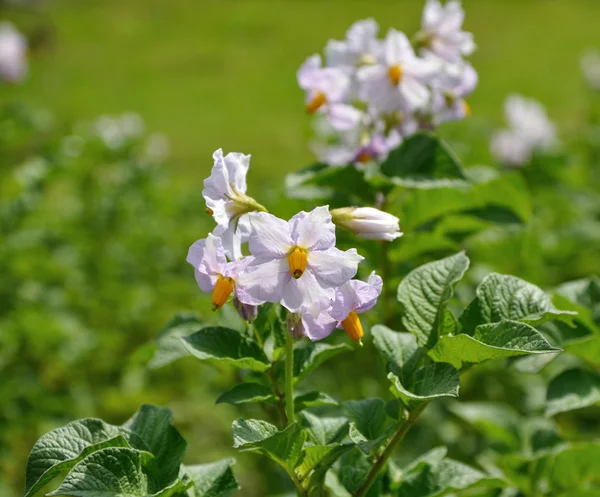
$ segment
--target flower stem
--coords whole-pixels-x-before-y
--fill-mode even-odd
[[[373,465],[369,471],[365,482],[353,495],[356,497],[364,497],[377,478],[380,472],[383,468],[392,454],[396,447],[401,441],[428,404],[428,402],[424,402],[415,409],[399,427],[389,441],[381,455],[376,458]]]
[[[294,340],[290,333],[286,333],[286,345],[285,368],[285,401],[287,420],[287,424],[289,425],[293,423],[295,419],[294,407],[293,384],[294,377],[293,376],[293,364]]]

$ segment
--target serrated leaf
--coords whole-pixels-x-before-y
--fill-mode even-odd
[[[484,435],[490,440],[500,442],[516,450],[519,448],[519,439],[520,417],[518,413],[508,405],[499,403],[487,402],[455,402],[449,405],[449,410],[455,415],[466,422]]]
[[[189,355],[187,348],[181,343],[180,338],[189,335],[202,327],[202,323],[196,315],[191,313],[180,313],[173,316],[160,331],[156,338],[156,349],[153,357],[149,363],[149,368],[158,368],[164,366],[181,358]]]
[[[507,486],[505,482],[496,478],[493,478],[474,468],[454,460],[447,458],[438,462],[419,464],[416,469],[404,475],[399,487],[397,495],[404,497],[431,497],[443,495],[447,493],[468,489],[485,487],[490,488],[501,488]]]
[[[361,399],[360,400],[348,401],[343,404],[344,408],[360,433],[369,440],[375,439],[381,435],[386,421],[385,406],[385,401],[379,398]]]
[[[190,491],[193,497],[227,497],[236,491],[241,489],[233,473],[231,466],[236,463],[234,459],[228,458],[212,463],[199,465],[185,466],[181,469],[194,481],[194,486]]]
[[[417,345],[416,338],[413,334],[405,332],[396,332],[382,325],[377,325],[372,328],[371,333],[373,337],[373,343],[386,360],[388,371],[393,373],[399,377],[401,381],[407,382],[410,376],[417,368],[421,360],[425,354],[424,350]]]
[[[405,328],[416,336],[419,345],[431,348],[442,334],[446,308],[448,302],[452,296],[454,286],[462,277],[469,265],[469,260],[463,251],[450,257],[423,265],[409,273],[400,284],[398,288],[398,299],[403,307],[402,322]]]
[[[233,422],[234,447],[244,450],[250,450],[258,452],[274,460],[289,471],[293,470],[301,461],[303,445],[306,440],[307,433],[297,422],[290,425],[281,431],[268,423],[256,420],[245,420],[241,418]]]
[[[338,405],[337,401],[328,395],[322,392],[315,391],[311,391],[306,393],[297,395],[294,399],[294,403],[295,411],[298,412],[303,410],[307,408],[321,406],[325,405],[330,406],[336,406]]]
[[[269,361],[263,351],[256,342],[229,328],[215,327],[207,327],[189,336],[181,338],[182,342],[193,356],[212,363],[231,365],[237,367],[261,372],[267,370],[270,366]]]
[[[399,147],[391,152],[388,157],[381,165],[381,172],[401,184],[406,184],[410,186],[414,183],[425,182],[430,182],[441,179],[454,179],[465,180],[466,176],[459,161],[444,142],[433,134],[427,133],[417,133],[405,139]]]
[[[177,478],[180,466],[187,448],[187,443],[171,423],[173,415],[170,409],[146,404],[141,406],[137,413],[125,423],[123,427],[138,435],[143,440],[145,445],[154,456],[158,471],[153,475],[155,480],[162,486],[169,484]],[[134,448],[142,449],[134,444]]]
[[[274,395],[272,389],[264,385],[257,383],[244,383],[237,385],[230,390],[224,393],[216,400],[216,404],[226,403],[231,404],[253,403],[274,401]]]
[[[576,313],[569,311],[563,311],[555,308],[549,297],[541,289],[534,285],[514,276],[491,273],[482,282],[477,289],[476,293],[477,297],[467,308],[460,317],[460,322],[463,328],[463,332],[472,335],[478,326],[485,323],[495,323],[505,320],[520,321],[532,326],[536,326],[551,320],[559,320],[571,325]]]
[[[429,352],[429,356],[436,361],[448,363],[459,369],[468,364],[476,364],[488,360],[528,354],[542,354],[561,351],[548,343],[546,339],[533,327],[521,322],[505,320],[497,323],[484,324],[477,327],[473,336],[463,333],[452,336],[443,336]]]
[[[441,363],[435,363],[426,366],[417,371],[414,375],[408,389],[400,382],[399,378],[392,373],[388,374],[388,378],[392,384],[391,389],[392,393],[404,403],[408,407],[417,403],[441,397],[458,397],[460,381],[459,376],[459,372],[449,364]]]
[[[338,441],[347,433],[348,419],[340,416],[318,416],[307,411],[301,413],[301,419],[310,439],[314,443],[318,445],[328,445]]]
[[[63,427],[53,430],[40,438],[35,444],[28,458],[26,473],[26,487],[24,497],[28,497],[34,495],[59,474],[67,472],[88,455],[98,450],[108,447],[130,447],[122,431],[117,427],[108,424],[98,419],[87,418],[70,423]]]
[[[324,362],[341,353],[351,351],[353,348],[346,344],[333,345],[317,342],[296,342],[294,349],[294,376],[297,382],[301,381]]]
[[[57,490],[48,494],[50,496],[73,497],[172,497],[186,491],[192,482],[185,484],[179,480],[165,488],[157,487],[144,471],[144,467],[148,465],[153,458],[151,454],[128,448],[106,448],[89,455],[73,467]]]
[[[553,416],[559,413],[587,407],[596,404],[600,402],[600,374],[582,369],[571,369],[560,374],[550,382],[547,393],[546,416]]]

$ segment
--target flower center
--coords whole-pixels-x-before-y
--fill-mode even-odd
[[[307,113],[312,114],[314,113],[327,102],[325,94],[321,92],[317,92],[311,100],[307,103],[306,108]]]
[[[223,275],[219,275],[218,279],[214,287],[212,295],[212,310],[214,311],[222,307],[225,303],[231,294],[234,288],[235,280],[229,277],[224,277]]]
[[[352,339],[358,342],[362,345],[361,339],[364,334],[361,322],[356,312],[353,309],[348,315],[341,323],[342,327],[350,337]]]
[[[403,71],[400,65],[393,65],[388,68],[388,76],[393,85],[397,86],[399,83],[402,77]]]
[[[361,151],[363,152],[359,153],[356,159],[356,162],[358,162],[362,164],[365,164],[371,161],[371,155],[366,151]]]
[[[288,262],[291,276],[296,279],[300,278],[306,269],[307,263],[307,252],[305,249],[298,247],[294,247],[291,251],[288,256]]]

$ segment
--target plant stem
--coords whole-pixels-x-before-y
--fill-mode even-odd
[[[286,345],[285,368],[285,401],[287,420],[287,424],[289,425],[293,423],[295,419],[294,405],[293,386],[294,377],[293,376],[293,365],[294,339],[290,333],[286,333]]]
[[[408,418],[400,425],[398,429],[391,438],[381,455],[376,458],[373,465],[369,471],[365,482],[354,494],[355,497],[364,497],[377,478],[380,472],[383,468],[392,454],[396,447],[402,440],[414,423],[418,417],[423,411],[428,403],[427,401],[418,406],[416,410],[410,414]]]

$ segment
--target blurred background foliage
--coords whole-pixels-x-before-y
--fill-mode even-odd
[[[0,86],[0,495],[11,497],[21,494],[26,456],[39,435],[78,417],[93,416],[120,424],[143,402],[168,405],[174,410],[176,423],[190,443],[187,460],[200,463],[231,455],[230,421],[241,414],[250,418],[255,407],[214,406],[214,399],[237,379],[232,370],[220,371],[187,358],[154,371],[146,367],[154,351],[150,342],[173,313],[190,309],[207,320],[236,321],[235,315],[209,313],[208,299],[201,295],[184,257],[190,244],[212,229],[200,194],[216,148],[253,154],[248,192],[282,218],[311,205],[283,197],[284,176],[314,161],[307,147],[310,129],[294,74],[306,56],[321,50],[328,38],[340,38],[354,20],[374,16],[384,30],[391,26],[412,33],[419,27],[422,1],[260,1],[116,0],[94,1],[59,0],[32,5],[0,4],[1,17],[12,20],[31,41],[30,73],[24,84]],[[559,156],[543,158],[518,175],[516,201],[533,212],[525,223],[495,223],[482,229],[457,218],[449,222],[472,226],[451,238],[453,244],[434,246],[403,259],[420,229],[402,216],[423,201],[446,207],[437,192],[424,199],[401,196],[396,212],[407,235],[398,241],[397,279],[417,265],[465,246],[475,266],[468,274],[474,284],[489,270],[512,273],[548,289],[600,270],[600,179],[598,122],[593,122],[595,98],[586,87],[578,70],[581,51],[598,45],[599,3],[582,0],[515,1],[465,0],[466,29],[473,32],[479,48],[472,59],[481,81],[470,102],[474,114],[463,122],[444,125],[440,131],[467,166],[491,163],[487,145],[491,131],[501,125],[503,98],[515,91],[542,101],[558,128],[565,147]],[[521,413],[536,412],[552,371],[533,377],[492,362],[464,380],[460,399],[504,401]],[[341,356],[308,382],[340,400],[385,394],[386,383],[382,365],[368,340],[364,349]],[[449,445],[457,458],[469,459],[482,442],[451,416],[452,406],[440,405],[411,436],[414,455],[442,442]],[[247,496],[262,495],[287,480],[258,457],[239,454],[236,470]],[[597,408],[560,418],[562,429],[582,439],[599,431]],[[465,284],[458,296],[468,300],[473,289]],[[427,429],[442,422],[443,430]]]

